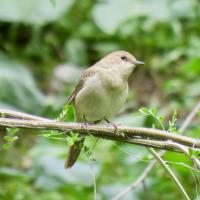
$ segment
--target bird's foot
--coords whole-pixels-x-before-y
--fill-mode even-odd
[[[86,129],[88,129],[88,125],[91,125],[87,122],[84,122],[83,124]]]
[[[87,131],[88,133],[88,125],[90,125],[90,124],[86,119],[85,115],[83,115],[84,120],[83,124],[85,128]]]
[[[117,134],[118,136],[119,133],[117,125],[111,122],[106,118],[103,119],[107,122],[107,123],[112,125],[114,128],[114,134]]]

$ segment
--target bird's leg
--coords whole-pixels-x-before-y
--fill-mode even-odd
[[[84,115],[83,114],[84,124],[84,125],[88,133],[88,126],[89,122],[86,120],[86,116]]]
[[[114,134],[116,134],[118,129],[117,125],[111,122],[106,118],[104,118],[105,121],[110,124],[114,127]]]

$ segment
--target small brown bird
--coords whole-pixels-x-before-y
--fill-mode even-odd
[[[108,118],[116,114],[124,104],[128,94],[128,79],[130,75],[133,71],[136,65],[143,64],[145,63],[136,60],[133,55],[128,52],[124,51],[116,51],[109,54],[92,66],[84,71],[79,80],[74,90],[70,96],[67,102],[69,104],[73,103],[75,108],[76,120],[78,122],[84,122],[95,123],[99,122],[103,119],[107,121]],[[71,146],[69,152],[68,157],[65,163],[65,168],[69,168],[73,166],[77,159],[80,153],[83,146],[85,137],[80,136],[73,146]]]

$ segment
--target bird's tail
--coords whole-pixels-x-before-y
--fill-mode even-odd
[[[84,144],[85,137],[81,137],[70,147],[69,151],[68,156],[65,162],[65,169],[71,168],[75,163],[79,156],[82,148]]]

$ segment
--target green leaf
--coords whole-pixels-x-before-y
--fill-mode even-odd
[[[11,136],[7,135],[3,137],[5,141],[6,140],[8,142],[13,142],[19,138],[16,136]]]
[[[4,56],[0,54],[0,92],[1,90],[0,97],[0,102],[5,104],[8,107],[13,108],[11,107],[17,108],[24,111],[37,114],[40,114],[44,105],[45,99],[44,95],[43,95],[37,87],[32,76],[30,72],[25,65],[14,60],[10,58]]]
[[[145,115],[149,115],[149,111],[148,108],[142,107],[144,108],[140,108],[139,111],[141,113]]]
[[[58,1],[56,5],[57,6],[51,6],[53,5],[51,4],[55,5],[55,0],[51,0],[52,4],[48,0],[36,0],[32,1],[28,0],[19,0],[21,1],[15,0],[1,0],[0,13],[0,19],[1,21],[12,22],[23,22],[31,24],[35,24],[42,25],[49,22],[57,19],[69,10],[74,1],[72,0],[66,0]]]
[[[10,148],[11,144],[7,143],[3,144],[2,146],[4,150],[8,150]]]
[[[200,117],[200,110],[198,111],[197,112],[197,116]]]
[[[153,107],[154,108],[150,108],[148,112],[151,114],[149,115],[153,115],[151,116],[155,117],[157,116],[157,111],[158,113],[157,108]]]
[[[48,138],[51,138],[52,140],[52,136],[58,136],[63,135],[63,133],[55,130],[51,130],[49,131],[45,131],[41,136]]]
[[[131,0],[115,1],[117,0],[109,0],[104,3],[100,2],[96,4],[93,10],[93,17],[95,22],[100,29],[105,32],[111,34],[115,32],[122,22],[123,22],[128,18],[132,16],[133,16],[134,13],[132,8],[134,7],[134,2]]]
[[[43,137],[47,137],[47,138],[51,136],[52,136],[51,131],[50,133],[46,133],[42,134]]]
[[[192,156],[193,154],[193,148],[189,147],[189,155]]]
[[[29,174],[25,172],[21,172],[20,170],[12,169],[14,168],[4,167],[0,167],[0,175],[3,176],[1,175],[8,177],[16,178],[20,179],[24,179],[28,177],[29,175]]]
[[[75,121],[75,113],[73,105],[66,104],[63,109],[61,113],[60,114],[60,115],[57,119],[57,121]]]
[[[177,130],[176,125],[177,117],[177,113],[175,109],[172,116],[172,118],[173,119],[169,120],[169,126],[168,131],[170,132],[174,132],[178,133]]]
[[[156,0],[145,0],[141,1],[137,0],[133,1],[134,0],[109,0],[105,1],[99,1],[95,6],[93,10],[93,17],[95,22],[99,28],[103,31],[108,34],[113,34],[120,29],[123,24],[130,19],[137,21],[139,17],[147,18],[147,22],[146,24],[145,22],[145,29],[149,23],[152,27],[156,22],[165,21],[163,22],[170,21],[171,19],[169,5],[170,3],[170,5],[173,3],[168,0],[164,0],[160,1]],[[154,8],[159,8],[156,13]]]
[[[4,118],[6,116],[5,113],[0,113],[0,117]]]
[[[136,116],[142,116],[144,115],[140,112],[135,112],[131,115]]]
[[[183,74],[185,76],[192,79],[195,78],[197,78],[200,73],[200,57],[192,57],[192,59],[191,59],[182,66],[181,71]]]
[[[8,128],[6,129],[9,134],[14,135],[19,131],[19,128]]]
[[[158,112],[156,107],[149,108],[143,107],[144,108],[140,108],[139,111],[141,113],[145,115],[150,115],[155,118],[157,117],[157,112]]]
[[[70,131],[69,134],[73,141],[76,142],[78,138],[78,134],[73,132],[74,131]]]
[[[78,134],[71,131],[70,131],[65,139],[67,141],[68,145],[72,146],[78,139]]]
[[[172,116],[172,121],[175,122],[177,121],[177,111],[175,109]]]
[[[195,157],[199,159],[200,157],[200,150],[194,149],[191,147],[189,149],[189,154],[191,157]]]
[[[163,115],[158,116],[157,119],[161,122],[159,123],[163,123],[165,118]]]
[[[69,136],[64,139],[67,141],[67,142],[69,146],[70,146],[74,145],[74,141],[72,137]]]

